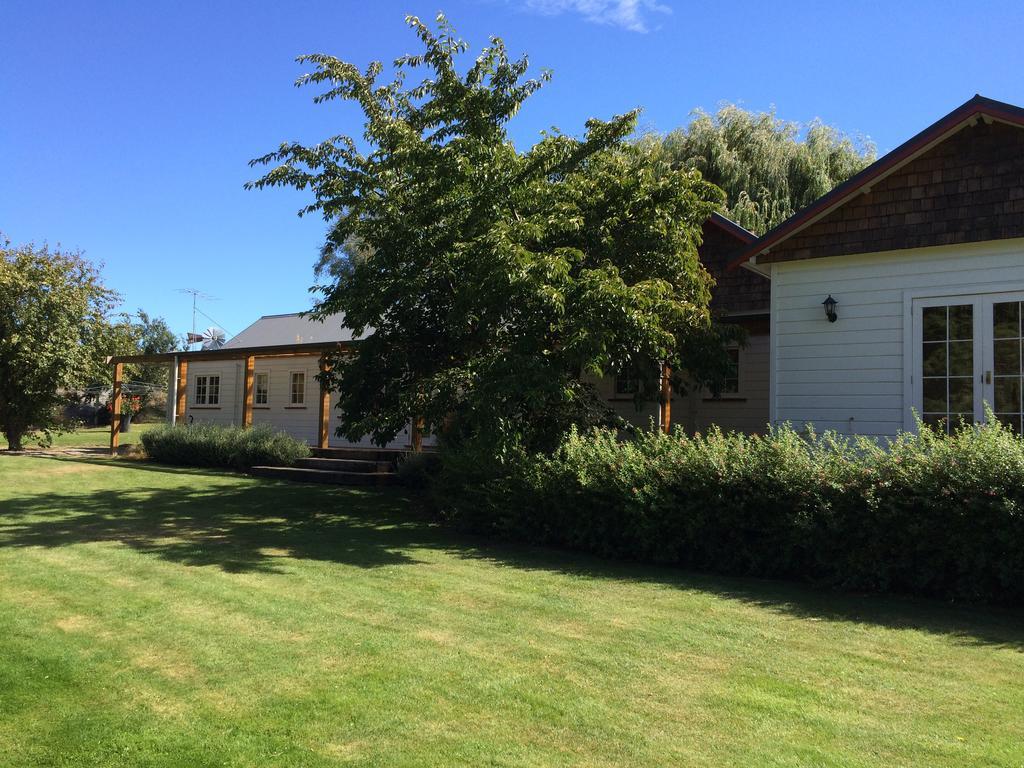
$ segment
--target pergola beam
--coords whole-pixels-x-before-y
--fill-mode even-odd
[[[304,356],[347,350],[352,348],[352,342],[332,342],[330,343],[310,343],[286,345],[228,348],[216,350],[206,350],[144,355],[111,356],[106,358],[106,362],[112,365],[118,363],[138,364],[173,363],[176,357],[180,360],[191,360],[195,361],[242,360],[249,356],[265,358]]]

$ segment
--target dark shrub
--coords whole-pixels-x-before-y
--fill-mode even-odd
[[[143,434],[141,441],[148,455],[155,460],[175,465],[244,469],[258,465],[289,466],[310,453],[306,444],[282,432],[275,432],[267,424],[249,428],[196,424],[158,427]]]
[[[433,489],[434,504],[447,519],[476,531],[595,553],[726,573],[803,578],[857,589],[902,591],[946,598],[1016,603],[1024,602],[1024,441],[997,425],[977,429],[968,427],[947,438],[923,429],[919,435],[904,435],[883,449],[868,440],[799,434],[786,426],[760,438],[712,431],[702,436],[644,434],[626,443],[608,430],[570,436],[551,458],[515,453],[493,460],[467,446],[447,452]]]
[[[408,488],[420,490],[426,489],[431,485],[432,479],[440,469],[440,457],[437,453],[429,452],[409,452],[401,456],[397,466],[397,474],[399,483]]]

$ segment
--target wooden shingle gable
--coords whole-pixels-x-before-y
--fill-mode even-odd
[[[1024,237],[1024,113],[1023,109],[977,96],[751,244],[734,260],[732,267],[752,259],[759,265],[812,258]]]

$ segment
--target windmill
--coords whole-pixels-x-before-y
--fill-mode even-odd
[[[201,333],[197,333],[191,332],[186,334],[187,344],[200,343],[203,351],[217,350],[223,347],[226,339],[225,331],[215,326],[211,326]]]
[[[192,295],[192,309],[193,315],[192,330],[186,334],[186,344],[200,344],[203,351],[217,350],[223,347],[226,339],[225,331],[216,325],[209,327],[201,333],[196,331],[196,319],[197,313],[214,322],[215,320],[197,307],[197,301],[200,297],[205,300],[215,300],[217,299],[196,289],[178,289],[178,292]]]

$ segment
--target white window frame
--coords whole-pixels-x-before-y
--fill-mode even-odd
[[[253,401],[254,407],[269,407],[270,385],[270,371],[255,371],[253,379]],[[259,382],[262,376],[265,380],[265,386],[262,393],[264,397],[263,401],[259,400],[260,392]]]
[[[306,407],[306,397],[308,382],[308,374],[306,370],[289,370],[288,387],[288,395],[289,407],[294,408],[301,408]],[[302,374],[302,380],[301,401],[296,402],[295,398],[296,392],[294,387],[296,374]]]
[[[223,377],[219,371],[213,372],[197,373],[193,375],[192,388],[192,400],[193,406],[200,408],[218,408],[221,406],[219,397],[222,387],[222,381]],[[214,378],[217,380],[217,396],[216,401],[211,401],[210,380]],[[199,379],[203,379],[203,400],[199,399],[200,392],[199,387]]]
[[[981,384],[975,387],[975,413],[982,414],[983,404],[991,400],[990,385],[983,381],[984,372],[992,369],[992,345],[987,340],[991,333],[989,323],[992,303],[1014,299],[1024,292],[1024,283],[1013,282],[967,284],[952,286],[938,286],[928,289],[907,290],[903,292],[903,323],[904,413],[904,431],[916,432],[914,412],[921,413],[922,405],[921,369],[922,359],[922,331],[920,319],[921,310],[924,306],[963,303],[975,303],[974,319],[975,346],[974,361],[976,382]]]

